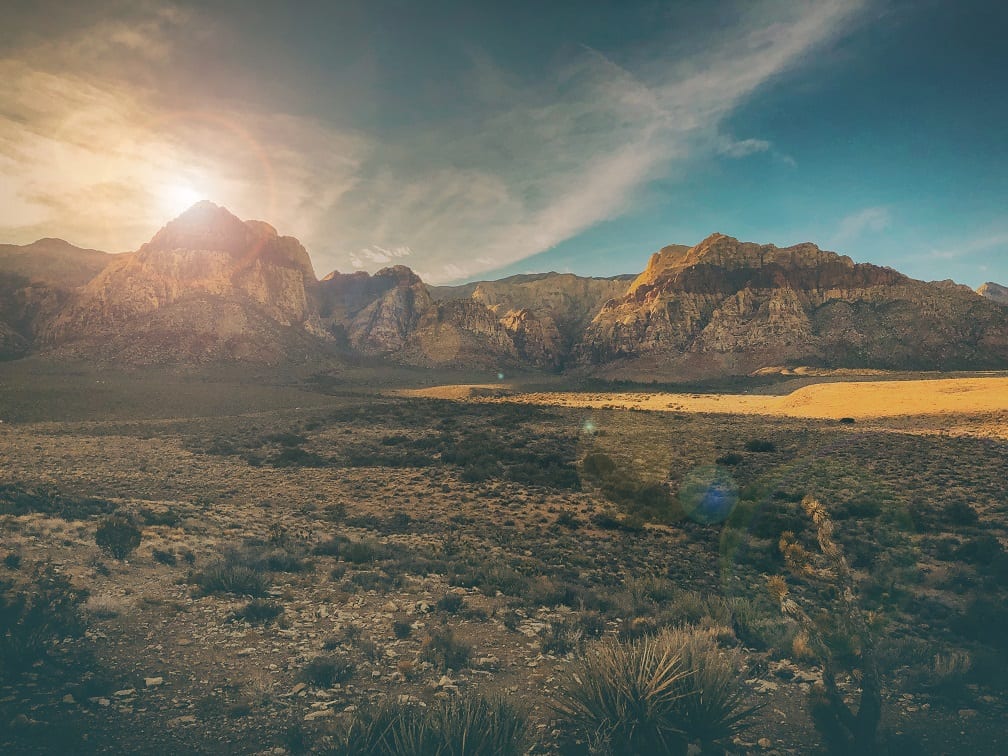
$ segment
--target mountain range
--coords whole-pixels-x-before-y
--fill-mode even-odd
[[[395,266],[370,274],[333,272],[318,280],[305,247],[262,221],[243,221],[216,204],[201,201],[165,226],[134,253],[114,255],[79,248],[59,239],[43,239],[25,246],[0,245],[0,358],[13,359],[32,353],[137,364],[243,361],[269,364],[316,359],[373,358],[417,367],[528,368],[633,380],[668,380],[748,373],[770,366],[802,365],[904,369],[987,369],[1008,367],[1008,289],[989,282],[977,292],[952,282],[921,282],[889,268],[860,263],[808,243],[783,248],[744,242],[716,233],[694,246],[671,245],[652,255],[641,274],[592,279],[567,273],[530,274],[453,286],[428,286],[408,267]]]

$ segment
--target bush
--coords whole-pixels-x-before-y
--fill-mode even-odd
[[[685,754],[688,742],[700,740],[705,749],[729,739],[742,730],[744,721],[754,710],[743,705],[743,691],[735,670],[740,667],[740,660],[721,652],[710,637],[697,631],[667,629],[656,635],[629,642],[606,640],[595,645],[575,668],[562,686],[556,708],[568,732],[576,738],[607,747],[614,753]]]
[[[455,614],[463,607],[464,601],[463,597],[454,593],[446,593],[443,597],[436,602],[435,607],[437,611],[449,614]]]
[[[118,560],[123,560],[138,547],[141,541],[141,532],[131,520],[123,516],[115,515],[104,518],[96,529],[95,542],[100,548]]]
[[[750,452],[763,453],[776,452],[776,445],[771,441],[759,439],[753,439],[746,442],[745,446],[745,450]]]
[[[412,632],[412,626],[410,622],[403,620],[398,620],[393,622],[393,626],[392,627],[394,636],[398,639],[402,640],[408,638]]]
[[[354,666],[350,660],[342,656],[331,655],[314,657],[302,671],[302,678],[307,682],[318,687],[328,688],[338,683],[345,683],[351,679],[355,670]]]
[[[221,593],[259,597],[266,593],[266,582],[261,573],[246,564],[231,560],[225,560],[209,566],[203,570],[190,576],[190,582],[197,586],[202,595],[207,595]]]
[[[276,602],[262,599],[253,599],[244,607],[232,613],[229,619],[232,621],[238,621],[243,620],[253,625],[262,624],[267,624],[274,620],[282,614],[284,610],[282,606]]]
[[[467,693],[425,708],[388,701],[379,707],[359,712],[338,740],[333,752],[347,756],[466,756],[518,756],[527,752],[530,741],[530,732],[525,714],[500,699],[489,699]]]
[[[434,630],[425,641],[421,650],[421,655],[423,659],[430,662],[443,673],[449,670],[460,670],[468,663],[471,653],[471,647],[467,644],[456,639],[451,629],[447,628],[441,630]]]
[[[163,550],[154,547],[152,554],[153,559],[157,562],[169,566],[175,566],[177,563],[177,556],[173,551]]]
[[[32,585],[16,587],[10,581],[0,581],[0,674],[0,678],[10,670],[20,670],[30,667],[45,656],[52,645],[68,637],[81,637],[85,628],[81,607],[87,596],[87,590],[75,588],[65,576],[57,572],[51,565],[35,569]]]

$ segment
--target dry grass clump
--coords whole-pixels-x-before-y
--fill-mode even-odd
[[[331,752],[347,756],[481,756],[518,756],[526,753],[531,740],[528,723],[524,713],[500,699],[487,699],[476,694],[466,693],[424,708],[409,704],[387,702],[375,708],[359,712],[338,740],[336,748]]]

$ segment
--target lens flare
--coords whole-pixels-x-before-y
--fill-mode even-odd
[[[679,491],[679,503],[686,516],[700,524],[712,524],[725,522],[734,510],[739,500],[739,489],[732,477],[724,468],[714,465],[697,468],[690,472],[683,481]]]

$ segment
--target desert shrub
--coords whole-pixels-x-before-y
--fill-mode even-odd
[[[572,512],[566,511],[558,515],[555,522],[557,526],[572,530],[576,530],[581,527],[582,523]]]
[[[123,560],[138,547],[141,541],[141,532],[133,522],[125,516],[115,515],[104,518],[99,524],[96,531],[95,542],[101,549],[118,560]]]
[[[575,621],[568,620],[551,622],[540,634],[540,645],[543,653],[562,656],[579,648],[583,638],[582,630]]]
[[[393,622],[392,628],[394,636],[398,639],[402,640],[408,638],[412,632],[412,627],[411,623],[405,620],[397,620]]]
[[[715,462],[720,465],[732,466],[740,464],[744,460],[743,456],[735,452],[730,452],[716,458]]]
[[[277,602],[261,599],[253,599],[243,607],[230,615],[230,621],[245,621],[252,625],[267,624],[278,618],[284,611],[283,607]]]
[[[776,445],[771,441],[760,439],[751,439],[745,443],[745,450],[750,452],[761,453],[768,453],[776,451]]]
[[[969,526],[976,525],[979,519],[978,512],[969,504],[961,500],[954,500],[945,507],[941,513],[941,518],[945,523],[955,526]]]
[[[16,552],[9,552],[4,558],[3,562],[5,567],[10,570],[16,570],[20,568],[22,561],[22,557],[20,553]]]
[[[152,557],[157,562],[169,566],[175,566],[177,563],[177,555],[172,551],[155,548],[152,551]]]
[[[14,484],[0,484],[0,514],[22,515],[35,512],[59,517],[65,520],[85,520],[97,515],[109,514],[114,511],[115,505],[110,502],[94,498],[65,496],[54,486],[45,484],[30,488]]]
[[[706,748],[724,742],[741,731],[753,709],[744,705],[744,692],[736,671],[741,661],[722,653],[708,635],[699,632],[667,629],[658,634],[627,642],[610,639],[595,644],[563,683],[555,707],[569,736],[594,744],[598,752],[618,754],[685,754],[689,742],[700,740]]]
[[[468,663],[471,653],[471,646],[455,638],[453,631],[449,628],[434,629],[425,640],[421,649],[421,658],[429,662],[442,672],[450,670],[460,670]]]
[[[355,564],[362,564],[375,561],[385,555],[385,549],[380,543],[370,540],[365,540],[361,541],[350,541],[342,550],[341,557],[346,561]]]
[[[312,658],[301,672],[301,676],[304,681],[318,687],[328,688],[336,684],[348,682],[353,676],[355,668],[352,662],[343,655],[326,655]]]
[[[291,467],[324,467],[328,465],[329,461],[316,453],[307,451],[298,446],[285,446],[265,460],[271,465],[278,468]]]
[[[479,588],[484,595],[494,596],[498,592],[510,596],[523,596],[528,589],[529,581],[524,575],[505,565],[496,563],[491,564],[481,563],[451,573],[448,578],[449,584],[455,586]]]
[[[9,581],[0,581],[0,675],[30,667],[37,661],[47,656],[51,646],[68,637],[81,637],[85,628],[82,607],[88,591],[74,587],[67,577],[59,573],[50,564],[35,570],[30,584],[18,586]]]
[[[318,543],[313,549],[313,553],[317,555],[339,557],[344,549],[352,542],[348,537],[340,535],[336,535]]]
[[[189,581],[196,585],[202,595],[222,593],[260,597],[266,593],[266,582],[261,572],[244,562],[229,557],[190,575]]]
[[[597,612],[593,611],[581,613],[578,621],[580,631],[584,637],[592,639],[598,639],[606,632],[606,622],[603,616]]]
[[[424,708],[390,701],[358,712],[347,728],[339,736],[333,753],[350,756],[516,756],[527,753],[531,740],[527,719],[524,713],[500,699],[487,699],[475,694],[466,693]]]
[[[463,597],[455,593],[446,593],[443,597],[436,602],[435,607],[437,611],[449,614],[455,614],[463,607],[464,603]]]
[[[181,521],[181,516],[172,508],[168,507],[161,511],[156,511],[148,507],[141,507],[138,513],[142,522],[148,526],[164,526],[173,527],[178,525]]]
[[[616,469],[616,464],[610,456],[599,452],[595,452],[587,455],[582,462],[582,469],[585,474],[597,478],[603,478],[613,473]]]

